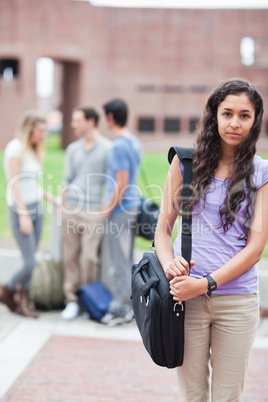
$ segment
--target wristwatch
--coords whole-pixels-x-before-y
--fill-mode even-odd
[[[211,296],[211,293],[217,289],[217,284],[215,280],[209,275],[205,275],[204,278],[206,278],[208,281],[208,293],[207,291],[208,296]]]

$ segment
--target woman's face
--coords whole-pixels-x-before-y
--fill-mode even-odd
[[[248,96],[244,93],[233,95],[227,95],[223,102],[218,105],[217,115],[218,131],[221,138],[221,145],[227,145],[235,148],[247,138],[253,125],[255,117],[255,108],[249,100]]]
[[[46,136],[45,123],[39,122],[34,127],[29,140],[30,145],[38,145],[42,143],[45,139]]]

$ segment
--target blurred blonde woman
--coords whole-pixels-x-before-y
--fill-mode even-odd
[[[28,296],[32,271],[35,265],[35,254],[39,242],[43,224],[43,206],[42,201],[44,197],[52,202],[56,201],[53,196],[46,193],[38,184],[38,180],[42,171],[42,165],[44,154],[45,126],[46,122],[44,117],[38,111],[27,111],[22,118],[17,128],[16,137],[7,144],[4,153],[4,166],[7,183],[6,199],[9,210],[9,219],[12,232],[20,249],[23,261],[20,267],[5,285],[0,287],[0,302],[5,303],[10,310],[26,316],[37,318],[37,313],[28,305]],[[15,293],[19,294],[15,298]]]

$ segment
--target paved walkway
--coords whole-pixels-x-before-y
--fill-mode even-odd
[[[0,306],[0,401],[26,402],[53,401],[73,402],[122,401],[157,401],[161,402],[178,401],[179,397],[175,370],[170,370],[156,366],[151,360],[143,346],[138,331],[134,322],[120,327],[108,328],[99,324],[80,317],[76,320],[69,322],[60,321],[59,311],[42,313],[39,319],[35,320],[22,317],[9,313],[5,307]],[[268,384],[267,380],[268,366],[268,319],[264,319],[260,324],[246,379],[244,398],[244,402],[268,401]]]
[[[175,370],[170,370],[156,366],[151,360],[143,346],[135,322],[111,329],[86,319],[81,316],[76,320],[69,322],[61,320],[59,311],[41,313],[37,320],[26,318],[8,312],[4,305],[0,305],[0,401],[25,402],[53,401],[74,402],[123,401],[135,401],[139,402],[152,401],[160,402],[179,401],[179,396]],[[260,323],[257,336],[247,374],[243,402],[268,401],[268,319],[262,319]],[[1,248],[0,241],[0,254],[1,262],[6,262],[0,266],[0,283],[5,275],[8,260],[10,265],[13,259],[18,257],[17,251],[5,244],[5,249]]]

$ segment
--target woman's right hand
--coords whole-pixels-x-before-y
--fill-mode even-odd
[[[172,280],[175,276],[189,275],[190,268],[188,262],[181,256],[179,256],[175,258],[166,266],[165,271],[168,280]],[[191,268],[197,263],[194,260],[190,260]]]
[[[20,215],[19,218],[19,225],[20,231],[23,235],[27,236],[31,234],[33,230],[33,225],[32,221],[29,216],[30,215]]]

